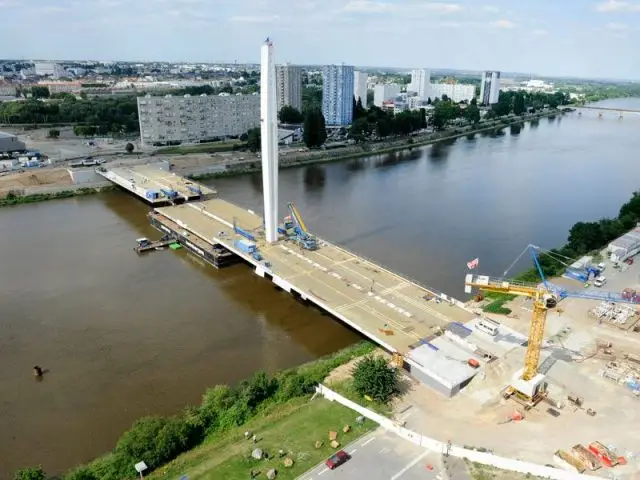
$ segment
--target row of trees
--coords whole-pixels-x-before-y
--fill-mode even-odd
[[[61,98],[45,102],[32,99],[19,102],[0,102],[0,122],[9,124],[14,123],[28,124],[51,123],[76,123],[95,127],[97,134],[118,133],[129,133],[138,131],[138,118],[136,96],[93,98],[89,100],[77,99],[71,94],[61,94]]]

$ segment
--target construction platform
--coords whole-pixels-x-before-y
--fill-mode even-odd
[[[477,372],[470,367],[462,374],[460,362],[465,353],[459,353],[456,359],[441,355],[437,371],[423,364],[424,356],[417,353],[426,347],[436,349],[429,342],[445,332],[450,324],[470,324],[476,316],[456,300],[418,284],[340,247],[318,238],[319,248],[314,251],[302,249],[292,241],[284,238],[273,244],[267,244],[264,239],[262,218],[253,212],[218,198],[210,200],[157,208],[150,214],[152,224],[166,233],[178,234],[190,250],[206,260],[222,249],[232,253],[254,267],[257,275],[271,279],[277,286],[299,298],[313,303],[389,351],[401,354],[405,365],[416,377],[426,383],[446,383],[444,394],[453,395]],[[236,247],[234,242],[244,237],[235,233],[234,222],[243,229],[252,233],[261,256],[260,261]],[[446,380],[453,370],[457,372],[453,378]],[[468,351],[468,359],[475,358],[472,352]],[[476,357],[482,363],[482,357]]]
[[[180,203],[208,198],[215,195],[216,191],[207,187],[170,172],[168,162],[157,162],[152,164],[110,168],[100,167],[95,170],[98,174],[129,191],[152,205],[158,205]]]

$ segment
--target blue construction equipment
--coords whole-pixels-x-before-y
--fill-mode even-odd
[[[238,226],[237,225],[236,219],[234,218],[233,222],[234,232],[239,235],[240,235],[253,242],[257,241],[256,240],[255,236],[250,232]]]
[[[169,189],[162,188],[160,189],[162,193],[163,194],[168,198],[171,199],[175,198],[178,194],[176,191]]]
[[[291,213],[291,217],[286,217],[282,228],[287,232],[293,232],[293,239],[303,248],[309,250],[316,250],[318,247],[316,238],[308,231],[302,218],[294,204],[291,201],[288,206]]]
[[[234,244],[236,248],[237,248],[244,253],[248,254],[252,254],[256,253],[257,249],[256,244],[250,241],[243,239],[237,239],[239,240],[235,240]]]

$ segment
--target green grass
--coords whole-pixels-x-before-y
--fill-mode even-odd
[[[4,198],[0,199],[0,207],[12,206],[17,205],[41,202],[51,200],[68,198],[89,195],[114,188],[109,186],[110,187],[90,188],[83,188],[72,190],[67,190],[54,193],[36,194],[23,196],[19,195],[9,195]]]
[[[278,471],[277,479],[293,479],[327,458],[337,450],[329,446],[328,433],[332,430],[338,432],[339,449],[378,426],[367,419],[363,425],[357,425],[355,421],[357,413],[337,403],[318,398],[311,401],[307,398],[299,398],[283,404],[275,406],[241,427],[227,433],[223,436],[211,438],[201,446],[180,456],[174,461],[150,475],[150,479],[177,479],[186,474],[190,480],[212,480],[216,479],[235,480],[246,480],[251,470],[262,472],[258,478],[264,478],[267,471],[272,468]],[[269,460],[255,460],[250,457],[251,452],[256,446],[269,453]],[[281,448],[295,461],[293,467],[285,468],[282,460],[277,454]],[[251,440],[244,439],[245,429],[255,433],[259,440],[255,446]],[[346,425],[351,425],[351,431],[345,434],[341,429]],[[315,443],[318,439],[324,442],[322,448],[316,449]]]
[[[483,311],[488,313],[507,315],[513,311],[503,305],[512,300],[517,296],[513,295],[493,292],[488,292],[485,294],[485,298],[492,299],[493,301],[483,307]]]
[[[326,385],[331,389],[350,400],[371,410],[383,416],[391,416],[392,412],[391,406],[388,404],[383,404],[373,400],[368,400],[354,389],[352,380],[348,379],[340,382],[334,382]]]
[[[199,153],[212,153],[232,151],[235,148],[240,148],[246,145],[246,143],[239,140],[230,140],[232,141],[220,142],[204,143],[195,145],[179,146],[173,146],[157,149],[156,154],[173,154],[177,155]]]

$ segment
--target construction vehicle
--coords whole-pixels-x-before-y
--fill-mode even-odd
[[[504,399],[513,397],[527,408],[531,408],[547,396],[547,385],[545,381],[545,375],[538,370],[544,337],[547,310],[556,307],[560,300],[566,297],[591,299],[625,303],[634,303],[633,297],[616,293],[586,290],[573,292],[548,282],[539,263],[536,251],[541,249],[533,245],[528,245],[518,257],[504,273],[504,277],[496,277],[468,274],[465,279],[465,293],[472,293],[473,288],[491,292],[501,293],[528,297],[533,300],[533,313],[531,321],[524,367],[516,373],[511,382],[503,391]],[[538,284],[511,280],[505,278],[508,272],[520,259],[528,251],[543,282]]]
[[[294,204],[291,201],[288,205],[291,215],[287,217],[285,217],[283,226],[278,229],[279,233],[283,233],[295,241],[302,248],[308,250],[316,250],[318,247],[316,238],[309,232],[300,214]]]

